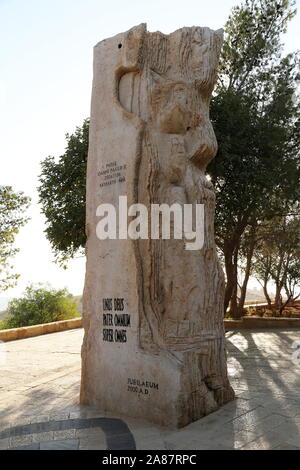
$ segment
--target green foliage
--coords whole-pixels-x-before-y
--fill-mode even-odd
[[[286,202],[289,206],[299,199],[300,188],[299,184],[300,172],[299,151],[300,147],[299,130],[299,104],[292,101],[295,89],[291,83],[293,76],[288,70],[292,67],[298,68],[298,63],[291,65],[291,58],[287,58],[281,65],[274,87],[262,109],[262,102],[255,99],[253,95],[231,89],[220,90],[218,95],[213,100],[211,109],[213,122],[219,145],[218,153],[208,170],[216,187],[217,195],[217,204],[216,231],[220,243],[234,234],[234,230],[243,232],[250,220],[255,214],[266,217],[271,217],[275,214],[286,211]]]
[[[295,14],[294,3],[286,0],[246,0],[239,6],[234,8],[225,28],[225,40],[221,60],[220,77],[211,108],[211,115],[219,146],[218,154],[208,168],[217,192],[216,221],[216,239],[224,257],[227,277],[225,307],[230,300],[234,303],[237,293],[237,266],[242,255],[240,248],[243,242],[243,237],[251,225],[258,226],[262,221],[270,219],[275,216],[289,213],[291,207],[300,197],[300,102],[297,96],[297,82],[300,70],[299,58],[296,53],[281,58],[281,33],[285,31],[288,22]]]
[[[276,285],[275,305],[282,304],[281,291],[284,287],[286,293],[286,297],[292,300],[296,297],[295,292],[296,288],[300,281],[300,215],[291,215],[287,217],[275,217],[259,228],[259,240],[256,246],[254,254],[254,262],[253,272],[259,280],[263,279],[266,287],[270,280]]]
[[[29,198],[24,196],[23,192],[14,192],[11,186],[0,186],[0,292],[14,286],[19,275],[12,272],[13,267],[9,261],[18,251],[18,249],[14,247],[15,237],[19,230],[29,219],[23,214],[29,205]]]
[[[7,317],[2,320],[2,329],[23,327],[47,323],[74,318],[80,316],[78,310],[76,301],[70,293],[65,289],[58,290],[40,285],[35,286],[31,285],[26,288],[23,297],[14,299],[9,302],[7,310]]]
[[[282,48],[280,40],[281,33],[286,32],[288,22],[293,18],[296,13],[294,1],[284,0],[246,0],[239,5],[234,7],[228,20],[225,26],[225,37],[221,59],[220,75],[219,79],[223,87],[230,88],[232,87],[238,91],[247,88],[249,89],[259,87],[262,78],[269,79],[266,75],[271,68],[273,63],[279,58]]]
[[[234,231],[243,232],[254,212],[259,213],[265,211],[270,218],[282,208],[284,201],[294,202],[299,199],[300,188],[299,183],[300,172],[299,149],[300,113],[299,100],[295,99],[299,74],[299,58],[295,53],[281,59],[277,56],[280,49],[280,34],[286,27],[287,21],[295,14],[288,1],[246,0],[241,6],[235,7],[225,27],[226,37],[221,62],[221,80],[211,106],[211,114],[219,146],[218,154],[208,169],[217,190],[217,233],[220,241],[234,235]]]
[[[42,171],[40,177],[39,195],[43,213],[47,222],[46,235],[52,246],[57,260],[62,263],[69,259],[74,257],[76,253],[82,252],[85,246],[86,239],[85,230],[85,206],[86,184],[86,172],[88,145],[89,119],[86,119],[81,128],[77,128],[74,134],[70,135],[66,134],[67,144],[66,151],[56,162],[54,157],[49,156],[42,163]]]

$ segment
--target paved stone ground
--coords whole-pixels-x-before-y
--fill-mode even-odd
[[[218,411],[178,431],[158,427],[138,420],[107,414],[95,409],[78,405],[80,374],[80,349],[83,333],[81,329],[10,342],[5,344],[7,359],[4,364],[0,356],[0,449],[128,449],[160,450],[243,449],[300,449],[300,364],[296,365],[291,360],[293,340],[300,340],[300,330],[272,331],[243,330],[227,333],[230,377],[238,398]]]

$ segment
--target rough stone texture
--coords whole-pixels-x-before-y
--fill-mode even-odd
[[[65,320],[54,322],[25,327],[16,328],[12,329],[0,330],[0,341],[5,341],[3,342],[18,340],[16,339],[21,339],[38,336],[51,333],[73,329],[82,327],[82,318],[73,318],[75,319]]]
[[[94,70],[87,185],[87,266],[84,299],[84,321],[85,335],[82,350],[82,371],[81,402],[98,406],[105,410],[143,418],[164,425],[179,427],[210,413],[234,397],[227,375],[223,315],[224,278],[217,259],[213,231],[215,196],[212,185],[205,176],[205,168],[216,152],[217,144],[209,118],[209,104],[216,77],[216,72],[222,41],[222,32],[199,27],[183,28],[169,35],[148,32],[143,24],[100,43],[94,49]],[[185,250],[185,240],[99,240],[96,235],[96,210],[100,203],[108,203],[118,207],[119,197],[127,195],[129,205],[142,202],[150,211],[151,204],[205,204],[205,230],[204,247],[198,251]],[[124,313],[130,316],[130,324],[125,327],[127,342],[106,341],[107,329],[116,335],[116,325],[103,325],[103,314],[120,312],[103,310],[103,299],[124,299]]]

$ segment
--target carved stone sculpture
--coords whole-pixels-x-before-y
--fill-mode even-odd
[[[182,426],[215,410],[234,397],[227,375],[223,311],[224,277],[217,259],[214,237],[215,194],[212,185],[205,175],[206,166],[215,155],[217,143],[209,117],[209,105],[216,78],[216,73],[222,41],[222,32],[199,27],[183,28],[169,35],[147,32],[146,25],[142,24],[124,33],[103,41],[95,47],[93,88],[87,187],[87,267],[84,297],[84,321],[85,335],[82,351],[82,375],[81,402],[98,406],[105,410],[143,418],[165,425]],[[184,239],[140,238],[133,240],[121,236],[116,240],[99,240],[96,235],[97,207],[102,203],[118,205],[119,196],[127,195],[128,205],[143,204],[150,211],[154,204],[204,205],[204,246],[198,250],[186,250]]]

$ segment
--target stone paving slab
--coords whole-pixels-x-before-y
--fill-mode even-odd
[[[242,330],[227,333],[229,376],[238,398],[210,415],[179,430],[166,429],[140,420],[118,416],[78,404],[80,377],[80,348],[84,331],[78,329],[10,342],[6,343],[7,363],[1,366],[0,383],[0,450],[11,449],[45,450],[60,449],[99,450],[112,449],[176,450],[227,449],[253,450],[257,449],[300,450],[300,365],[295,365],[291,359],[293,341],[300,339],[300,330],[264,330],[260,331]]]

